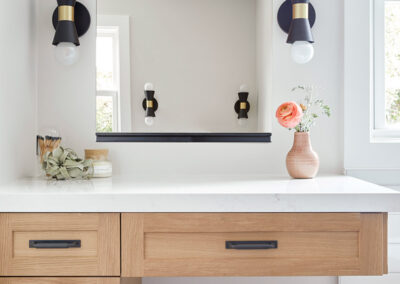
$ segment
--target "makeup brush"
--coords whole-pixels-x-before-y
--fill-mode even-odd
[[[43,160],[46,153],[51,152],[52,152],[60,146],[62,138],[58,137],[46,136],[43,139],[43,136],[37,135],[37,153],[38,157],[40,154],[40,162],[43,163]]]

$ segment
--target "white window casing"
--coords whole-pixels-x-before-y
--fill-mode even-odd
[[[97,90],[97,96],[103,96],[104,94],[113,97],[113,132],[132,132],[131,97],[131,71],[130,44],[130,20],[129,16],[110,15],[104,16],[100,14],[97,18],[98,24],[97,28],[98,32],[98,36],[112,36],[114,45],[113,47],[114,67],[113,73],[115,76],[114,88],[110,90]]]

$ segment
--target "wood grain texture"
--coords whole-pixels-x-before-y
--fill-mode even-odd
[[[144,221],[144,228],[145,232],[223,232],[275,232],[280,232],[284,231],[291,232],[311,231],[317,229],[325,232],[346,231],[359,231],[360,227],[360,214],[356,213],[346,213],[346,219],[342,213],[318,214],[314,213],[232,213],[148,213],[143,215]]]
[[[143,264],[144,258],[144,218],[145,214],[141,214],[122,214],[121,219],[121,244],[122,250],[121,257],[122,269],[121,273],[123,277],[142,277],[144,273],[144,268]]]
[[[0,214],[0,232],[1,236],[0,243],[0,276],[120,276],[120,214],[36,214]],[[58,249],[41,249],[29,248],[29,240],[61,240],[78,239],[82,240],[82,248]]]
[[[251,232],[247,233],[146,233],[144,242],[145,246],[145,259],[168,259],[181,258],[191,259],[230,258],[305,258],[316,257],[323,258],[340,257],[357,258],[359,253],[358,240],[359,236],[357,232],[287,232],[255,233]],[[226,250],[225,245],[226,240],[233,241],[245,240],[249,241],[268,240],[279,240],[278,249],[264,250]]]
[[[120,278],[0,278],[0,284],[120,284]]]
[[[329,276],[352,275],[380,275],[384,273],[385,249],[384,235],[385,233],[384,214],[380,213],[365,214],[353,213],[238,213],[219,213],[215,214],[189,213],[147,213],[143,214],[127,213],[122,215],[122,276],[127,277],[232,276]],[[265,251],[238,251],[225,249],[226,240],[278,240],[278,249]]]
[[[26,232],[17,232],[19,231],[13,233],[13,256],[16,257],[84,257],[96,257],[98,253],[98,239],[97,241],[98,231],[44,231],[34,232],[30,231]],[[28,246],[30,240],[81,240],[81,248],[77,249],[33,249]]]
[[[382,214],[383,222],[383,261],[384,259],[383,268],[383,274],[387,274],[389,273],[388,264],[388,213],[384,213]]]
[[[305,259],[301,258],[279,259],[266,259],[246,258],[239,260],[224,258],[225,259],[213,260],[195,259],[190,261],[176,258],[168,261],[155,259],[156,260],[145,260],[145,277],[240,277],[251,277],[255,276],[259,277],[274,276],[333,276],[354,275],[354,271],[358,269],[358,263],[357,259],[331,259],[321,258]]]
[[[363,271],[362,275],[382,275],[384,272],[384,252],[383,248],[384,244],[383,235],[384,235],[383,231],[384,227],[383,220],[383,214],[366,213],[362,214],[360,236],[360,271]]]

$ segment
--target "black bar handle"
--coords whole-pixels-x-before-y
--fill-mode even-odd
[[[278,241],[226,241],[226,249],[245,250],[260,250],[277,249],[278,247]]]
[[[81,240],[30,240],[29,243],[29,248],[44,249],[58,249],[77,248],[81,248]]]

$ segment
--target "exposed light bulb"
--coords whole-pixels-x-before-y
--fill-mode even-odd
[[[151,83],[146,83],[144,87],[144,90],[147,91],[154,91],[154,85]]]
[[[151,126],[154,125],[154,121],[155,121],[153,117],[145,117],[145,123],[147,126]]]
[[[238,125],[242,127],[246,126],[247,124],[248,119],[244,118],[240,118],[239,120],[238,118]]]
[[[248,86],[246,84],[242,84],[240,87],[240,88],[239,92],[242,93],[248,93]]]
[[[60,42],[55,48],[55,54],[56,60],[63,64],[63,65],[68,66],[72,65],[78,61],[79,57],[79,48],[74,43],[66,42]]]
[[[307,63],[311,61],[314,55],[314,48],[312,44],[306,41],[297,41],[293,43],[291,53],[292,53],[292,57],[295,62],[299,64],[303,64]]]

